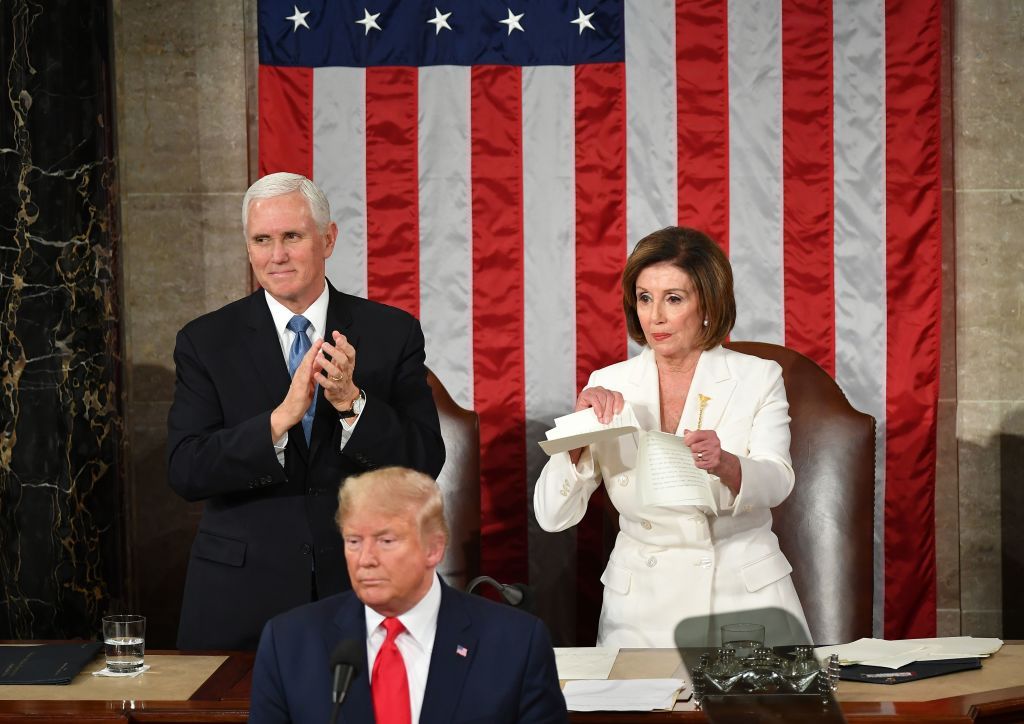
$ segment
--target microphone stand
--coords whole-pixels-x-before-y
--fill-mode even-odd
[[[498,591],[504,601],[513,607],[517,607],[523,602],[524,594],[523,590],[514,585],[503,584],[489,576],[478,576],[468,583],[466,589],[466,593],[472,594],[477,587],[481,584],[486,584]]]

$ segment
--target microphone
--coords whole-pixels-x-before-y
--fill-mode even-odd
[[[519,607],[532,613],[532,598],[530,588],[524,584],[503,584],[488,576],[479,576],[470,581],[466,588],[466,593],[472,593],[480,584],[485,583],[495,589],[506,603],[514,607]]]
[[[353,679],[358,672],[360,663],[365,653],[365,643],[352,639],[345,639],[340,641],[333,651],[330,658],[330,665],[333,673],[331,694],[334,705],[331,720],[331,724],[336,721],[343,701]]]

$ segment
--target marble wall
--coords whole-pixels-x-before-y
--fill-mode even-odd
[[[132,554],[131,580],[139,611],[149,617],[149,642],[151,646],[173,648],[185,568],[200,509],[173,495],[166,481],[166,418],[173,392],[174,370],[172,355],[176,332],[189,320],[241,296],[249,290],[248,267],[240,219],[241,199],[248,182],[247,114],[245,56],[244,0],[134,0],[130,2],[113,1],[117,75],[121,204],[125,242],[122,263],[125,302],[122,322],[125,338],[125,417],[128,428],[127,488],[131,491],[128,535]]]
[[[44,5],[26,0],[0,2],[0,62],[4,70],[0,134],[0,466],[0,639],[95,637],[101,616],[122,604],[121,467],[122,422],[119,397],[119,245],[109,20],[105,4],[55,0]]]
[[[1024,637],[1024,471],[1024,243],[1024,103],[1024,3],[1019,0],[957,0],[953,4],[953,107],[956,251],[956,341],[957,433],[956,464],[958,483],[960,620],[964,634]]]
[[[172,496],[165,479],[165,419],[173,388],[173,335],[187,320],[241,295],[249,288],[237,209],[252,166],[246,144],[252,82],[252,20],[256,0],[114,1],[124,255],[125,415],[128,439],[127,480],[131,498],[132,584],[141,610],[151,617],[153,644],[172,644],[185,558],[199,511]],[[944,193],[943,332],[936,499],[939,633],[1021,635],[1024,576],[1024,527],[1017,523],[1023,507],[1024,374],[1019,361],[1024,343],[1024,255],[1015,229],[1024,228],[1024,111],[1019,99],[1024,97],[1024,0],[945,0],[947,54],[944,83]]]

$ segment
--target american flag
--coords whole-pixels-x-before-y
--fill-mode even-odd
[[[536,444],[556,416],[567,413],[590,372],[636,352],[627,341],[617,282],[627,253],[644,234],[673,223],[706,229],[728,251],[735,273],[739,320],[731,338],[774,342],[800,350],[833,374],[854,405],[878,420],[875,550],[876,634],[891,638],[935,635],[934,475],[940,315],[940,9],[938,0],[430,0],[259,0],[259,174],[285,170],[309,175],[325,190],[340,228],[338,247],[328,263],[329,278],[343,290],[405,308],[423,320],[428,363],[459,403],[481,414],[482,571],[506,581],[531,581],[541,601],[583,601],[599,587],[593,527],[555,537],[535,530],[529,500],[544,457]],[[547,613],[558,634],[572,618],[556,602]]]

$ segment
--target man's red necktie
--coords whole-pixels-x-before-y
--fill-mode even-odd
[[[407,674],[403,658],[396,644],[396,637],[406,629],[397,618],[384,618],[383,625],[387,633],[386,638],[374,661],[371,683],[371,687],[375,716],[377,724],[411,724],[411,709]]]

